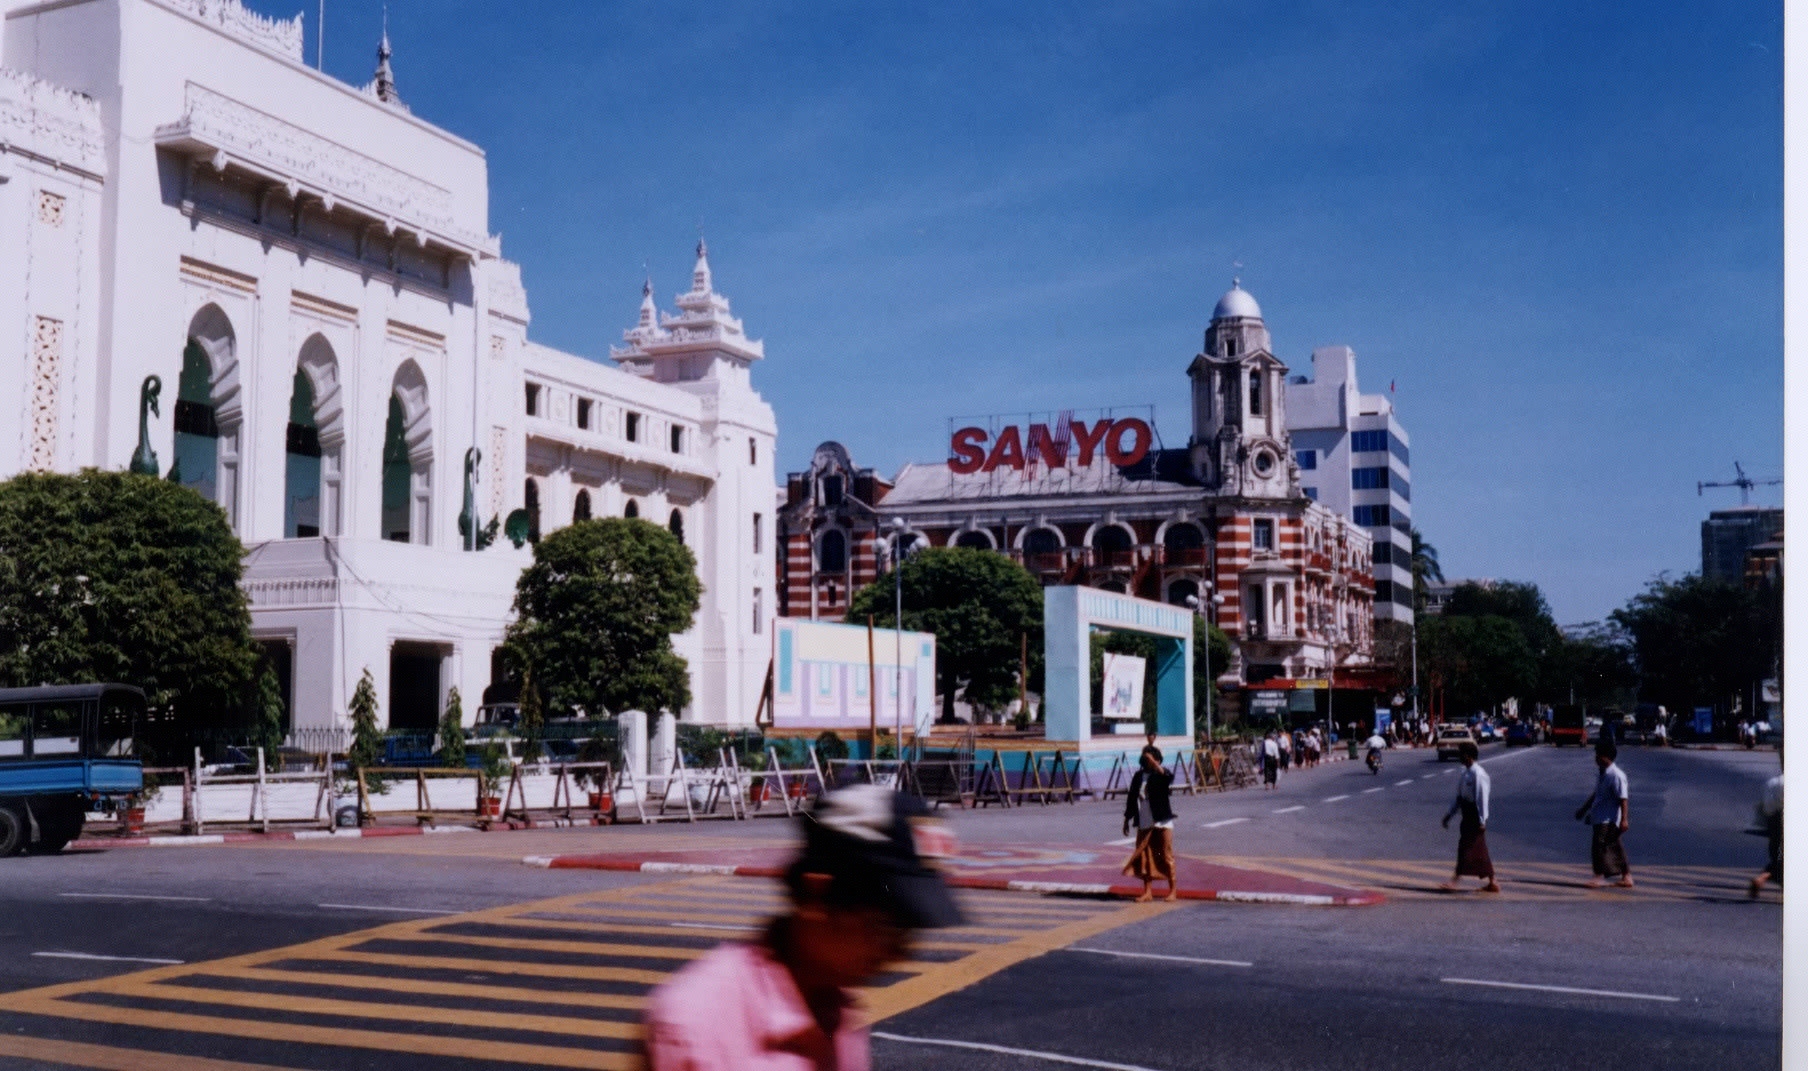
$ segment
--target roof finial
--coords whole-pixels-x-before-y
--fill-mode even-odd
[[[393,72],[390,62],[392,51],[387,32],[387,5],[383,6],[382,34],[378,51],[378,64],[371,89],[381,102],[400,105],[402,101],[396,88]]]
[[[710,269],[707,260],[707,247],[702,234],[702,223],[700,218],[698,225],[699,239],[696,249],[697,259],[693,274],[693,293],[703,294],[711,292],[712,286]]]

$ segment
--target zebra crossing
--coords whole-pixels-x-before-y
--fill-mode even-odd
[[[710,876],[577,894],[463,914],[408,920],[260,952],[6,994],[1,1004],[0,1067],[11,1057],[75,1067],[161,1068],[259,1065],[290,1068],[397,1067],[636,1067],[640,1015],[650,989],[724,939],[756,933],[784,904],[777,883]],[[1056,901],[1013,894],[963,892],[968,926],[922,934],[909,955],[863,994],[875,1022],[925,1003],[1030,957],[1157,913],[1167,906],[1101,901]],[[104,1026],[105,1044],[56,1040],[70,1019]]]
[[[1622,899],[1710,902],[1746,899],[1750,871],[1731,867],[1669,865],[1633,866],[1634,888],[1588,888],[1585,883],[1591,877],[1586,858],[1578,863],[1495,863],[1502,891],[1496,898],[1507,901],[1586,901]],[[1303,879],[1355,886],[1384,893],[1391,901],[1452,896],[1437,886],[1451,879],[1452,858],[1429,860],[1286,858],[1230,856],[1200,856],[1210,862],[1286,874]],[[1474,888],[1475,879],[1465,879],[1464,888]]]

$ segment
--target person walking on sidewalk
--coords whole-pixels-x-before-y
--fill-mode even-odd
[[[1152,884],[1157,879],[1165,880],[1170,888],[1165,900],[1176,901],[1178,894],[1172,838],[1174,819],[1170,798],[1173,776],[1163,768],[1161,750],[1149,744],[1141,752],[1140,767],[1130,783],[1123,823],[1123,833],[1127,835],[1133,821],[1137,829],[1134,852],[1123,868],[1123,873],[1139,879],[1144,887],[1136,902],[1149,902],[1152,898]]]
[[[1751,879],[1749,885],[1749,897],[1757,899],[1765,883],[1773,880],[1781,887],[1783,883],[1783,815],[1784,791],[1783,774],[1780,770],[1777,775],[1767,781],[1763,788],[1757,810],[1759,820],[1767,836],[1768,860],[1766,868]],[[1779,745],[1779,761],[1783,755]]]
[[[929,861],[952,845],[952,835],[918,800],[877,785],[858,785],[826,794],[804,818],[804,845],[783,878],[791,900],[789,910],[756,939],[726,942],[683,968],[650,995],[644,1018],[644,1054],[650,1071],[866,1071],[871,1066],[869,1034],[861,1018],[856,991],[904,956],[913,929],[961,925],[963,919],[948,887]]]
[[[1260,757],[1264,790],[1277,788],[1280,756],[1280,748],[1273,731],[1269,731],[1260,743]]]
[[[1591,858],[1594,876],[1586,883],[1591,889],[1601,887],[1611,879],[1618,887],[1629,888],[1634,886],[1622,840],[1623,835],[1629,830],[1629,797],[1627,775],[1616,765],[1617,749],[1611,740],[1604,737],[1595,745],[1595,759],[1599,771],[1594,793],[1577,811],[1575,817],[1592,827]]]
[[[1500,892],[1485,837],[1486,827],[1490,811],[1491,778],[1478,761],[1478,748],[1473,742],[1465,741],[1459,744],[1458,753],[1465,770],[1459,782],[1455,799],[1442,821],[1447,830],[1452,817],[1461,816],[1456,864],[1452,879],[1438,886],[1445,891],[1457,891],[1461,877],[1472,876],[1486,880],[1481,891],[1495,893]]]

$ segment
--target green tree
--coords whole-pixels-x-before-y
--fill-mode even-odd
[[[543,703],[535,681],[531,662],[523,666],[521,680],[521,692],[519,702],[519,730],[523,739],[521,758],[527,762],[536,762],[541,758],[545,721]]]
[[[1446,709],[1453,718],[1489,710],[1510,697],[1526,695],[1537,678],[1538,662],[1520,629],[1512,620],[1496,615],[1428,616],[1419,627],[1419,646],[1426,663],[1432,691],[1442,691]]]
[[[1526,700],[1560,701],[1568,686],[1562,679],[1564,639],[1539,588],[1533,583],[1508,581],[1489,584],[1464,583],[1453,590],[1440,618],[1444,620],[1495,618],[1506,622],[1518,631],[1530,660],[1529,674],[1518,660],[1518,644],[1499,649],[1495,654],[1514,660],[1508,665],[1489,665],[1476,650],[1467,653],[1466,679],[1486,683],[1480,691],[1491,694],[1506,685],[1511,690],[1491,701],[1497,703],[1511,696]],[[1463,642],[1493,643],[1490,631],[1462,631]],[[1463,713],[1492,706],[1490,702],[1464,708]],[[1421,625],[1421,649],[1425,642]]]
[[[1194,614],[1194,707],[1195,725],[1200,732],[1205,730],[1209,689],[1214,687],[1213,678],[1223,676],[1232,665],[1232,647],[1228,636],[1217,625],[1207,622],[1202,615]],[[1211,710],[1217,725],[1223,726],[1222,703],[1213,698]]]
[[[1591,707],[1629,709],[1634,705],[1638,680],[1630,638],[1618,624],[1591,622],[1572,631],[1547,658],[1547,668],[1540,674],[1551,694],[1540,697],[1553,702],[1572,702]]]
[[[1429,595],[1429,584],[1434,581],[1441,583],[1445,581],[1436,547],[1423,540],[1420,531],[1415,528],[1410,531],[1411,543],[1411,554],[1410,565],[1414,583],[1414,601],[1415,613],[1423,614]]]
[[[1661,575],[1609,618],[1630,635],[1643,698],[1678,712],[1712,704],[1727,712],[1737,700],[1751,710],[1758,683],[1776,674],[1782,623],[1780,592],[1775,585],[1747,586],[1690,575],[1676,581]]]
[[[1040,691],[1042,640],[1042,590],[1032,575],[1009,558],[990,549],[929,547],[907,557],[900,566],[904,629],[935,633],[937,689],[942,698],[942,721],[952,721],[956,692],[976,707],[999,710],[1017,696],[1021,645],[1026,634],[1030,664],[1029,690]],[[894,627],[894,579],[889,571],[855,594],[846,620],[864,625],[870,613],[877,626]]]
[[[463,726],[462,699],[458,688],[454,686],[449,689],[446,707],[438,727],[439,747],[442,765],[449,768],[461,769],[466,767],[466,738]]]
[[[687,663],[672,650],[671,636],[689,630],[703,592],[692,553],[667,529],[640,519],[613,518],[578,522],[545,535],[534,547],[534,561],[519,578],[514,606],[518,620],[507,630],[510,654],[524,670],[530,667],[546,710],[556,716],[597,715],[631,709],[678,712],[690,703]]]
[[[383,755],[383,733],[377,722],[379,705],[373,678],[370,671],[366,666],[349,702],[349,713],[353,731],[353,738],[347,757],[349,764],[356,768],[374,769]]]
[[[259,675],[257,692],[252,709],[255,715],[248,741],[251,747],[264,749],[266,764],[273,768],[279,763],[279,751],[284,739],[282,722],[283,704],[280,685],[272,667],[266,664]]]
[[[89,469],[75,475],[30,473],[0,483],[0,686],[116,681],[144,688],[156,719],[144,742],[159,755],[178,755],[210,735],[250,733],[257,661],[241,579],[244,550],[219,507],[191,490],[153,477]]]

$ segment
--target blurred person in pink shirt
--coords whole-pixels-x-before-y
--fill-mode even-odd
[[[929,860],[950,853],[953,836],[917,799],[874,785],[857,785],[824,796],[804,819],[804,845],[784,876],[792,905],[755,943],[727,942],[684,968],[652,993],[645,1017],[645,1048],[650,1071],[869,1071],[870,1040],[853,991],[905,956],[913,930],[958,925],[963,921],[950,891]]]

